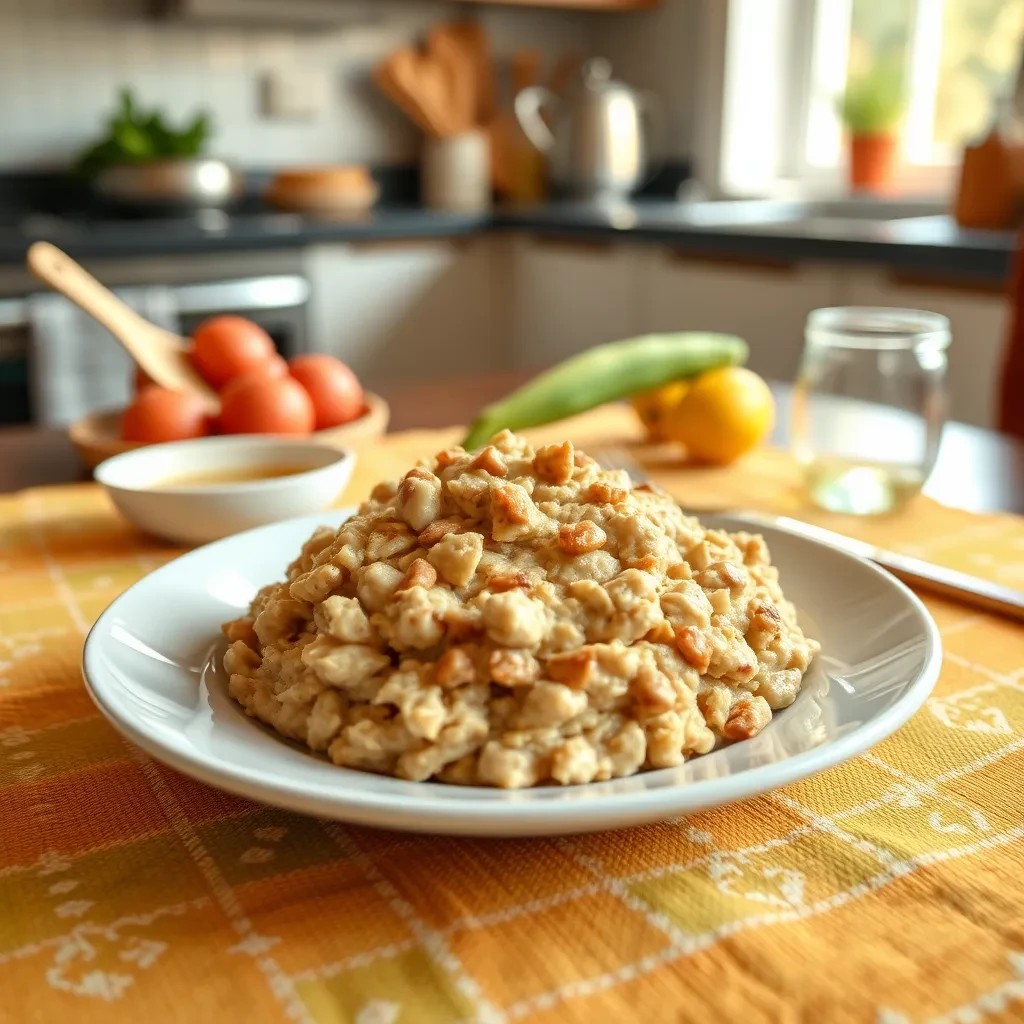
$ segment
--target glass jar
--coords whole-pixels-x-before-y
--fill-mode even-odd
[[[831,511],[853,514],[879,514],[896,510],[920,491],[935,463],[946,413],[947,349],[951,340],[948,318],[926,311],[876,307],[838,307],[813,310],[807,321],[804,352],[793,400],[792,441],[794,454],[802,466],[808,495],[813,503]]]

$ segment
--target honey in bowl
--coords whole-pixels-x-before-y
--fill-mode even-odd
[[[152,487],[159,490],[216,487],[233,484],[250,483],[280,478],[310,471],[317,467],[300,464],[273,464],[224,468],[194,473],[177,474],[155,482]]]

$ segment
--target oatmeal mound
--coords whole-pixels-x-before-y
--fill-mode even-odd
[[[419,780],[508,787],[583,783],[676,765],[725,741],[751,738],[795,698],[818,645],[801,632],[761,537],[710,530],[682,512],[667,494],[600,467],[568,442],[534,448],[505,431],[476,453],[453,447],[408,472],[397,485],[382,485],[340,530],[317,529],[288,569],[286,580],[260,589],[247,616],[225,625],[230,693],[250,714],[344,766]]]

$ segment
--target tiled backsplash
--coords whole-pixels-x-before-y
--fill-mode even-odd
[[[157,20],[146,13],[153,7],[147,0],[0,0],[0,170],[61,165],[95,136],[121,85],[131,85],[142,104],[160,106],[177,119],[206,104],[212,111],[217,129],[213,149],[246,165],[268,167],[300,161],[404,161],[416,154],[417,134],[369,82],[369,69],[382,55],[440,18],[466,12],[463,6],[427,0],[335,0],[340,10],[353,16],[347,27],[331,30],[279,31],[253,27],[225,27]],[[568,49],[589,53],[595,24],[581,13],[488,9],[482,14],[498,52],[506,54],[518,46],[534,46],[554,56]],[[259,97],[261,76],[271,68],[321,68],[329,84],[329,99],[320,115],[309,121],[274,121],[261,116]]]

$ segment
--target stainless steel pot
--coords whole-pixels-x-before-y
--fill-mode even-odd
[[[585,63],[578,80],[562,99],[541,85],[520,90],[515,99],[515,111],[523,131],[537,148],[548,154],[551,182],[556,191],[586,198],[623,197],[638,188],[649,176],[649,123],[660,129],[660,117],[652,95],[635,90],[611,78],[611,66],[607,60],[596,58]]]
[[[155,208],[184,210],[223,207],[238,199],[244,191],[245,179],[241,171],[225,161],[209,158],[183,158],[111,165],[101,171],[93,181],[93,189],[99,197],[109,202],[140,208]]]

